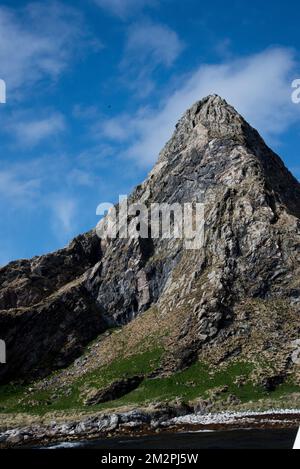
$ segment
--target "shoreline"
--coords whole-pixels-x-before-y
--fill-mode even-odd
[[[69,422],[59,423],[53,421],[46,425],[33,424],[25,427],[13,428],[0,432],[0,449],[15,448],[27,448],[36,446],[43,447],[65,443],[74,443],[82,441],[92,441],[100,438],[129,437],[142,437],[166,433],[187,433],[192,432],[245,430],[252,429],[297,429],[300,425],[300,409],[277,409],[265,411],[229,411],[210,413],[185,413],[181,407],[174,408],[166,407],[158,410],[140,409],[117,413],[102,413],[90,416],[82,420],[74,420]]]

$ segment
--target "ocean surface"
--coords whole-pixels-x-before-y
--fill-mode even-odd
[[[184,433],[164,433],[156,435],[137,437],[123,437],[104,439],[89,441],[81,441],[73,443],[68,442],[50,446],[46,448],[57,449],[69,448],[80,449],[110,449],[114,450],[123,449],[205,449],[292,449],[297,433],[297,428],[294,429],[256,429],[225,431],[207,431]]]

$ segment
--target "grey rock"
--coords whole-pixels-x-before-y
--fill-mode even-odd
[[[0,367],[0,383],[22,378],[28,380],[46,375],[54,370],[68,365],[81,355],[85,345],[112,326],[121,326],[131,321],[155,304],[165,316],[185,304],[186,318],[176,340],[169,346],[163,368],[172,371],[190,365],[204,345],[223,343],[228,334],[243,338],[245,345],[251,332],[251,326],[235,323],[235,310],[244,300],[285,301],[289,306],[290,322],[288,331],[282,333],[276,344],[289,343],[299,332],[300,250],[300,184],[286,168],[280,158],[269,149],[257,132],[229,105],[221,98],[214,95],[203,99],[191,107],[180,120],[173,135],[160,154],[157,163],[146,180],[134,190],[128,202],[165,203],[204,202],[206,227],[204,247],[187,255],[183,239],[99,240],[94,231],[78,237],[67,248],[48,255],[11,263],[0,270],[0,324],[1,338],[7,342],[7,365]],[[176,269],[185,269],[182,279],[172,279]],[[232,324],[237,326],[230,330]]]

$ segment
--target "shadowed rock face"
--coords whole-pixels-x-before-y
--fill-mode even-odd
[[[49,374],[51,370],[66,366],[81,354],[84,346],[110,326],[126,324],[155,303],[161,315],[167,315],[178,308],[186,308],[186,319],[178,333],[178,341],[169,349],[168,367],[179,368],[194,360],[204,344],[222,342],[229,327],[235,323],[235,311],[247,298],[280,301],[288,308],[292,318],[288,336],[279,331],[282,346],[299,335],[300,249],[300,185],[285,167],[281,159],[269,149],[256,131],[248,125],[236,111],[218,96],[210,96],[193,105],[179,121],[173,136],[162,151],[157,162],[146,181],[135,189],[128,202],[167,203],[204,202],[206,226],[204,247],[198,250],[186,251],[183,240],[174,239],[99,240],[94,232],[79,236],[66,249],[30,260],[13,262],[0,270],[0,338],[7,341],[7,365],[0,367],[0,378],[2,382],[23,377],[28,379]],[[238,326],[234,333],[240,334]]]
[[[94,405],[110,401],[115,400],[127,394],[135,389],[140,385],[144,378],[140,376],[132,376],[134,377],[124,379],[119,381],[114,382],[106,388],[102,390],[94,392],[93,395],[88,397],[85,402],[85,405]]]

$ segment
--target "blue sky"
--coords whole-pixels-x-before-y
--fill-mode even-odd
[[[100,202],[115,202],[120,194],[125,194],[145,178],[163,145],[170,136],[176,122],[187,107],[207,94],[218,93],[232,104],[259,130],[270,146],[279,153],[296,176],[300,177],[299,144],[300,105],[291,103],[291,81],[300,77],[299,36],[300,3],[296,2],[270,1],[246,1],[150,0],[87,0],[30,2],[12,0],[0,2],[0,78],[7,82],[7,103],[0,105],[1,134],[0,173],[0,266],[13,259],[30,257],[62,247],[76,235],[95,226],[97,222],[96,207]]]

